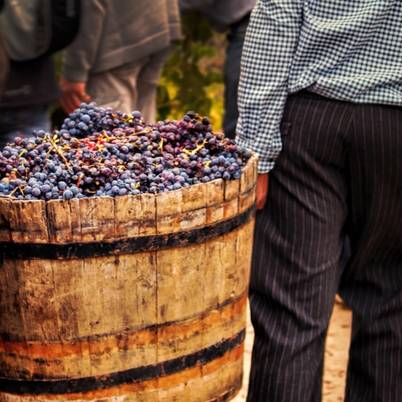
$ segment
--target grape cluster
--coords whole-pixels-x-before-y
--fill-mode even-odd
[[[130,115],[96,107],[94,104],[82,104],[80,108],[74,111],[64,122],[62,129],[53,133],[37,132],[35,137],[26,139],[16,138],[14,143],[6,145],[0,154],[0,196],[12,196],[18,199],[35,200],[67,199],[97,196],[114,196],[145,193],[156,193],[180,189],[198,183],[204,183],[220,178],[227,180],[239,178],[243,167],[252,154],[248,151],[236,145],[234,141],[224,138],[222,134],[214,134],[209,120],[201,117],[193,112],[188,112],[180,121],[164,121],[151,125],[145,124],[139,112],[134,112]]]
[[[71,135],[71,136],[81,138],[103,130],[107,131],[111,131],[116,128],[132,127],[142,123],[142,117],[140,112],[135,111],[130,115],[128,115],[118,111],[114,111],[109,108],[105,109],[106,108],[97,107],[95,103],[93,102],[88,104],[82,103],[79,108],[70,114],[63,122],[60,132],[61,135],[66,136]]]

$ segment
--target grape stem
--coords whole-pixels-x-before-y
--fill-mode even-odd
[[[60,156],[67,167],[69,169],[71,169],[71,166],[63,154],[60,150],[56,143],[57,138],[56,134],[53,138],[49,138],[51,145],[58,155]]]
[[[22,195],[24,194],[23,189],[25,187],[21,186],[19,186],[17,187],[10,192],[9,197],[11,197],[15,194],[17,190],[21,190],[20,191]]]
[[[192,150],[190,150],[184,149],[183,152],[189,154],[189,155],[193,155],[197,153],[200,150],[205,147],[205,145],[207,142],[207,140],[205,140],[195,148]]]
[[[147,128],[143,130],[144,131],[136,132],[135,135],[139,136],[137,135],[143,134],[147,134],[151,132],[152,130],[151,128]]]

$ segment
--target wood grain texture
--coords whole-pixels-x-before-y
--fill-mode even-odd
[[[0,372],[2,377],[21,379],[29,379],[33,377],[46,379],[55,378],[63,378],[72,376],[87,377],[93,375],[97,376],[112,373],[118,366],[122,371],[137,367],[148,366],[193,353],[219,343],[222,339],[222,334],[229,338],[234,336],[243,329],[246,300],[246,294],[230,303],[212,309],[185,320],[147,327],[142,329],[94,337],[80,338],[66,342],[54,342],[45,344],[41,342],[26,342],[0,341]],[[83,364],[82,359],[90,358],[89,354],[108,357],[99,361],[96,368]],[[20,370],[23,361],[24,373]]]
[[[252,216],[246,223],[228,232],[199,243],[165,249],[77,259],[23,259],[3,258],[0,274],[0,377],[21,380],[42,379],[47,380],[91,378],[143,367],[152,367],[199,353],[229,339],[244,330],[246,297],[248,288],[254,220]],[[104,242],[140,236],[162,235],[194,230],[235,217],[252,207],[255,197],[256,161],[253,157],[245,168],[240,180],[226,182],[219,180],[168,193],[111,198],[106,197],[65,201],[29,202],[0,199],[0,241],[9,241],[23,245],[24,243],[57,244]],[[80,393],[68,393],[61,395],[15,395],[0,391],[0,402],[67,401],[172,401],[199,402],[229,400],[242,383],[242,343],[237,347],[215,357],[210,361],[172,373],[162,373],[156,378]]]
[[[0,241],[11,241],[10,215],[10,206],[11,200],[5,197],[0,197]]]
[[[48,234],[46,210],[46,201],[37,201],[33,202],[29,201],[14,201],[8,204],[9,211],[8,216],[11,235],[11,240],[16,243],[32,242],[41,243],[48,243]]]

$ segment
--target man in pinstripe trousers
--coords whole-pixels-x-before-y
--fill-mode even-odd
[[[402,0],[259,0],[252,14],[243,53],[239,103],[240,117],[238,128],[238,143],[256,151],[260,158],[257,192],[257,218],[250,299],[255,336],[248,402],[320,402],[325,336],[336,293],[340,293],[354,314],[345,402],[402,402]],[[340,260],[345,235],[350,236],[352,254],[347,266],[342,271]]]

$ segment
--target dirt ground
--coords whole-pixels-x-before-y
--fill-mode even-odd
[[[346,367],[349,344],[351,324],[351,315],[349,310],[347,310],[341,302],[337,301],[334,310],[327,339],[325,357],[325,369],[323,385],[323,402],[342,402],[344,393]],[[244,402],[246,399],[248,379],[253,338],[253,330],[249,319],[248,322],[246,340],[244,369],[244,380],[243,387],[238,396],[231,402]]]

